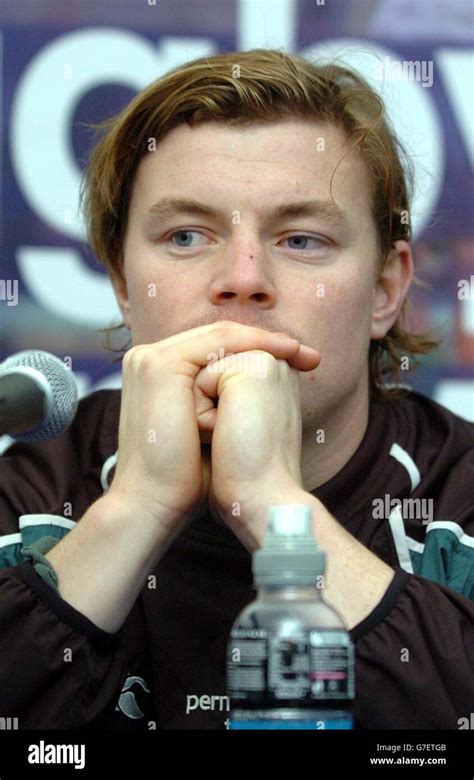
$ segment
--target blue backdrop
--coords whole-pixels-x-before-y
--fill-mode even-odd
[[[118,321],[118,310],[106,275],[85,246],[83,226],[77,210],[80,175],[92,136],[83,123],[99,120],[120,110],[136,92],[176,65],[204,54],[271,46],[298,53],[311,59],[338,58],[359,69],[385,99],[393,125],[413,156],[416,170],[416,196],[411,217],[415,232],[415,256],[419,277],[430,285],[414,290],[411,320],[417,329],[431,328],[443,344],[409,380],[412,385],[474,421],[474,333],[473,180],[474,140],[472,103],[474,71],[472,8],[470,2],[441,0],[266,0],[80,0],[66,4],[60,0],[19,0],[0,10],[2,166],[0,284],[0,361],[13,351],[30,348],[46,349],[71,360],[82,395],[98,388],[120,385],[120,366],[104,348],[104,337],[97,329]],[[126,342],[125,331],[116,343]]]

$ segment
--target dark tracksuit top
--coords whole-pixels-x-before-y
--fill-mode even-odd
[[[78,413],[69,429],[51,442],[11,445],[0,458],[0,717],[18,718],[19,729],[174,729],[183,728],[226,729],[228,714],[225,680],[226,646],[232,624],[240,610],[256,597],[251,575],[251,556],[229,529],[204,514],[179,535],[147,579],[123,626],[115,634],[106,633],[62,599],[23,550],[44,537],[63,538],[111,484],[116,458],[121,391],[97,391],[80,402]],[[474,708],[474,426],[425,397],[411,391],[398,401],[371,400],[368,429],[357,451],[337,475],[313,492],[346,530],[395,570],[395,576],[379,605],[351,631],[356,653],[356,726],[365,729],[458,729]]]

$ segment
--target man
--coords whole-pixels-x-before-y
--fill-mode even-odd
[[[415,392],[393,399],[381,384],[402,354],[428,351],[430,343],[405,331],[400,317],[414,270],[406,220],[409,203],[399,149],[384,120],[381,102],[356,74],[334,67],[322,67],[276,52],[259,50],[194,61],[155,82],[108,124],[86,170],[84,201],[91,245],[108,270],[133,345],[123,358],[123,393],[103,391],[83,400],[73,426],[55,441],[34,446],[14,445],[1,462],[5,568],[0,573],[1,714],[19,716],[20,727],[226,728],[225,647],[237,612],[252,599],[250,553],[263,543],[266,510],[271,504],[305,503],[313,509],[315,537],[328,556],[325,598],[342,616],[356,644],[357,724],[363,728],[458,728],[472,703],[474,509],[469,474],[474,448],[473,426]],[[406,511],[407,500],[432,512]],[[75,520],[64,518],[66,504]]]

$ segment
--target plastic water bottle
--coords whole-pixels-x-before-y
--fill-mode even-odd
[[[258,589],[257,598],[240,613],[233,626],[227,652],[227,691],[230,698],[229,729],[353,729],[352,709],[354,697],[354,651],[350,637],[339,615],[322,598],[327,557],[317,546],[312,533],[312,510],[305,505],[278,505],[269,508],[267,532],[264,546],[253,554],[254,583]]]

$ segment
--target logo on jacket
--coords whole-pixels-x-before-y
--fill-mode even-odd
[[[119,711],[126,716],[135,720],[144,717],[144,715],[137,703],[136,698],[136,693],[139,693],[141,687],[141,689],[150,694],[150,690],[146,682],[140,676],[132,676],[127,678],[122,689],[118,702],[115,708],[116,711]],[[140,686],[134,690],[136,691],[130,690],[134,686]]]

